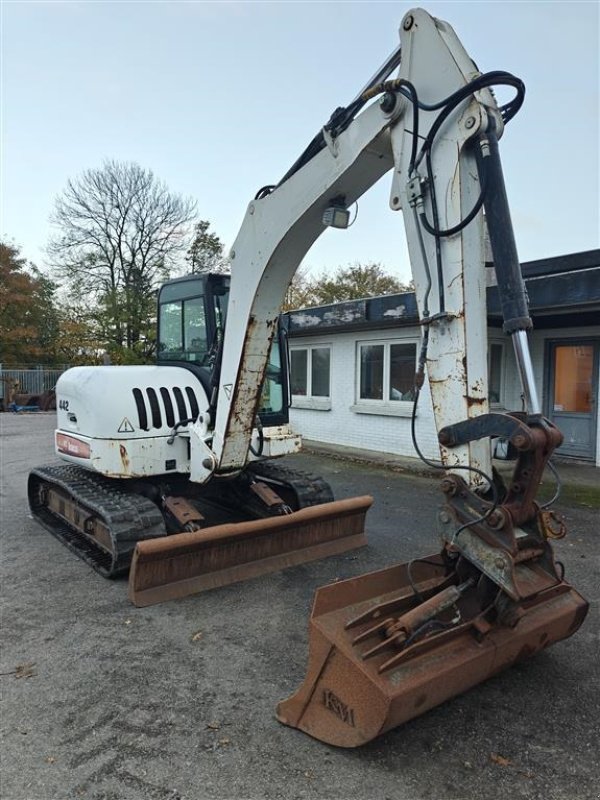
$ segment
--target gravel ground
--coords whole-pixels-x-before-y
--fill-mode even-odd
[[[0,414],[2,437],[1,551],[3,626],[0,668],[2,692],[2,800],[55,800],[74,797],[95,800],[208,800],[212,798],[389,798],[411,800],[506,797],[544,800],[597,798],[600,781],[598,734],[598,511],[582,508],[565,508],[571,535],[555,547],[570,580],[592,603],[590,614],[578,634],[360,749],[348,752],[324,745],[276,722],[275,704],[296,689],[304,675],[307,652],[307,622],[314,589],[339,577],[348,577],[437,550],[434,521],[439,494],[435,481],[321,456],[299,455],[293,464],[316,471],[331,482],[338,498],[368,492],[377,500],[368,517],[369,548],[152,608],[137,610],[127,602],[125,581],[105,582],[32,520],[26,504],[26,476],[31,467],[52,461],[53,414],[20,415]]]

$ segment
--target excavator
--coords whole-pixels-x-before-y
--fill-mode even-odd
[[[260,378],[252,365],[256,353],[243,351],[244,341],[238,336],[229,346],[227,336],[242,311],[231,296],[232,280],[228,274],[193,274],[164,283],[158,294],[158,357],[156,366],[72,367],[58,379],[55,451],[68,464],[41,466],[30,472],[28,488],[31,511],[46,528],[104,577],[117,577],[131,570],[130,598],[138,607],[180,597],[365,545],[364,522],[371,497],[334,502],[330,486],[319,477],[277,465],[276,458],[299,450],[302,441],[289,427],[287,335],[274,312],[274,334]],[[250,360],[250,368],[219,383],[226,364],[238,362],[242,357]],[[247,448],[228,452],[237,435]],[[230,407],[226,418],[220,419],[226,401]],[[219,448],[214,441],[222,430]],[[237,384],[245,374],[246,386]]]
[[[433,554],[317,589],[309,626],[309,660],[305,682],[277,708],[277,720],[334,746],[357,747],[577,631],[587,614],[588,602],[568,583],[550,542],[565,535],[564,521],[547,505],[536,502],[537,485],[563,435],[542,413],[528,342],[530,320],[497,144],[525,99],[523,81],[505,71],[480,72],[449,24],[415,8],[402,18],[399,45],[348,106],[338,107],[279,183],[262,187],[250,204],[230,254],[231,276],[192,276],[166,284],[159,295],[159,361],[156,367],[80,368],[70,370],[58,381],[56,451],[69,465],[33,469],[29,483],[30,508],[42,523],[106,575],[129,569],[130,597],[138,606],[176,597],[364,544],[364,519],[371,497],[333,502],[329,488],[318,478],[285,473],[272,459],[300,448],[287,423],[286,331],[278,319],[285,292],[304,255],[326,227],[347,229],[352,205],[386,173],[391,173],[390,210],[402,211],[422,333],[415,375],[412,434],[417,454],[442,473],[442,505],[436,517],[442,548]],[[489,412],[487,385],[485,237],[489,237],[506,333],[511,339],[522,385],[526,409],[512,413]],[[424,458],[418,443],[417,406],[427,378],[439,440],[440,461]],[[506,486],[491,464],[491,439],[505,438],[517,454],[512,480]],[[511,99],[499,105],[495,93],[508,91]]]

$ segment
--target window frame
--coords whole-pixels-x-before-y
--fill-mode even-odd
[[[327,411],[331,410],[332,404],[331,400],[332,368],[332,364],[333,348],[331,343],[327,342],[320,342],[313,344],[290,345],[289,349],[290,369],[290,389],[291,407],[295,409],[323,410]],[[326,349],[329,353],[329,394],[326,396],[312,394],[312,380],[313,350]],[[306,368],[306,383],[307,391],[306,395],[300,395],[292,393],[292,352],[307,351]]]
[[[184,361],[204,365],[210,346],[209,329],[209,322],[206,307],[206,294],[197,294],[193,296],[183,297],[159,302],[158,307],[157,341],[158,355],[158,361]],[[179,305],[178,317],[178,322],[181,350],[161,350],[165,321],[163,315],[163,309],[169,305]],[[186,338],[189,332],[188,321],[188,310],[193,303],[198,303],[204,325],[206,350],[202,351],[188,348]],[[190,357],[194,354],[200,354],[202,358]],[[165,358],[164,353],[171,354]],[[190,319],[194,319],[193,313]]]
[[[488,356],[487,360],[488,382],[488,400],[490,408],[505,408],[506,382],[506,342],[492,339],[488,340]],[[500,347],[500,367],[499,392],[497,401],[492,401],[490,397],[491,387],[491,356],[493,347]]]
[[[355,402],[350,408],[352,412],[378,415],[410,417],[413,411],[414,400],[391,400],[390,395],[391,367],[391,348],[395,345],[414,345],[415,353],[414,363],[416,372],[419,347],[419,340],[412,337],[405,338],[361,340],[356,342],[355,357]],[[383,346],[383,374],[382,399],[368,398],[361,398],[361,348],[370,346]]]

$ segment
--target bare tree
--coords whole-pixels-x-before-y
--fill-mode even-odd
[[[75,294],[93,299],[104,315],[106,334],[114,346],[135,349],[144,337],[158,284],[165,280],[186,246],[190,224],[195,212],[195,203],[169,191],[165,184],[157,179],[152,172],[134,163],[107,161],[100,168],[87,170],[75,180],[69,180],[64,191],[57,199],[51,221],[58,231],[49,243],[48,252],[59,277],[67,281],[69,289]]]

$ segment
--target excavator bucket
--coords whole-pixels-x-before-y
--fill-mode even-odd
[[[210,527],[189,533],[182,533],[137,543],[129,575],[129,598],[137,606],[146,606],[178,598],[344,552],[367,544],[364,529],[366,513],[373,501],[369,495],[311,506],[286,515]]]
[[[357,747],[461,693],[515,663],[574,633],[583,621],[588,606],[585,600],[563,581],[524,604],[505,607],[503,614],[489,614],[491,605],[481,610],[481,584],[477,587],[468,580],[458,587],[440,557],[436,555],[323,587],[316,592],[309,628],[309,663],[305,681],[294,695],[277,705],[277,719],[284,724],[296,728],[328,744],[343,747]],[[411,627],[426,631],[430,634],[412,638],[405,633]],[[435,624],[431,614],[439,612]]]

